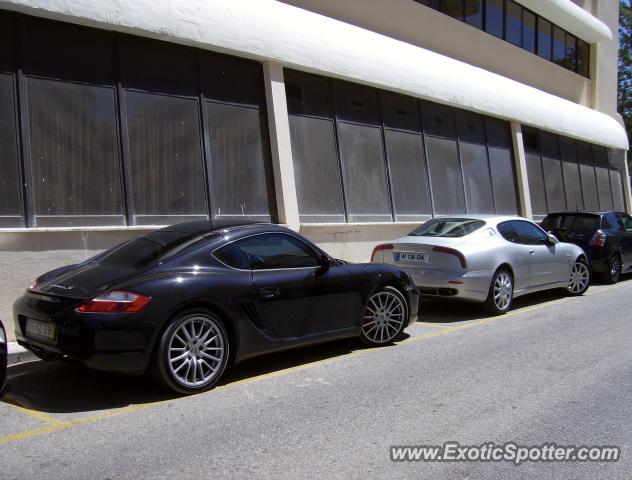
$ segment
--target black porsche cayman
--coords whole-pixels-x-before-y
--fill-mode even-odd
[[[193,222],[168,227],[122,244],[82,263],[61,268],[43,275],[13,304],[17,341],[44,359],[72,358],[96,369],[135,374],[150,370],[162,384],[180,393],[192,393],[209,388],[217,382],[228,365],[262,353],[357,335],[368,345],[382,345],[394,341],[417,316],[418,294],[408,275],[393,267],[377,264],[350,264],[332,258],[304,237],[284,227],[270,224],[253,224],[217,228],[206,222]]]

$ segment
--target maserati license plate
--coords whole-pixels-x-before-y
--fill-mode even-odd
[[[430,260],[430,254],[427,252],[397,252],[393,252],[395,262],[400,263],[427,264]]]

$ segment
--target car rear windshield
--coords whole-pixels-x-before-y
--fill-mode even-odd
[[[184,251],[188,248],[207,238],[200,235],[190,235],[174,234],[169,237],[162,233],[160,239],[152,238],[151,234],[147,236],[138,238],[116,247],[102,257],[98,259],[98,262],[105,265],[124,265],[128,267],[138,269],[143,268],[158,260],[163,260]]]
[[[562,240],[567,240],[582,237],[589,234],[591,235],[600,228],[600,217],[597,215],[575,214],[565,214],[563,215],[550,215],[543,220],[541,225],[544,230],[551,231]]]
[[[485,221],[473,219],[455,218],[443,218],[430,220],[411,232],[409,236],[445,237],[462,237],[471,233],[479,229],[485,225]]]

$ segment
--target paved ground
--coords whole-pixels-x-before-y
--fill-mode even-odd
[[[76,366],[38,362],[10,368],[11,392],[0,406],[0,479],[179,478],[472,478],[631,478],[632,466],[632,280],[613,286],[597,286],[582,298],[561,298],[552,292],[517,301],[515,311],[503,317],[487,318],[474,306],[423,302],[423,320],[408,328],[409,337],[394,346],[378,349],[363,349],[353,340],[261,358],[236,367],[221,386],[204,394],[186,398],[169,398],[144,380],[92,372]],[[516,442],[537,445],[549,442],[567,445],[619,445],[624,449],[619,463],[535,463],[516,466],[506,463],[391,463],[388,446],[400,444],[441,444],[449,439],[468,444]]]

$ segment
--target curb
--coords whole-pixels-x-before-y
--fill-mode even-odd
[[[14,341],[10,341],[7,345],[8,349],[7,366],[12,366],[19,365],[25,363],[34,361],[38,361],[39,359],[34,353],[24,348]]]

